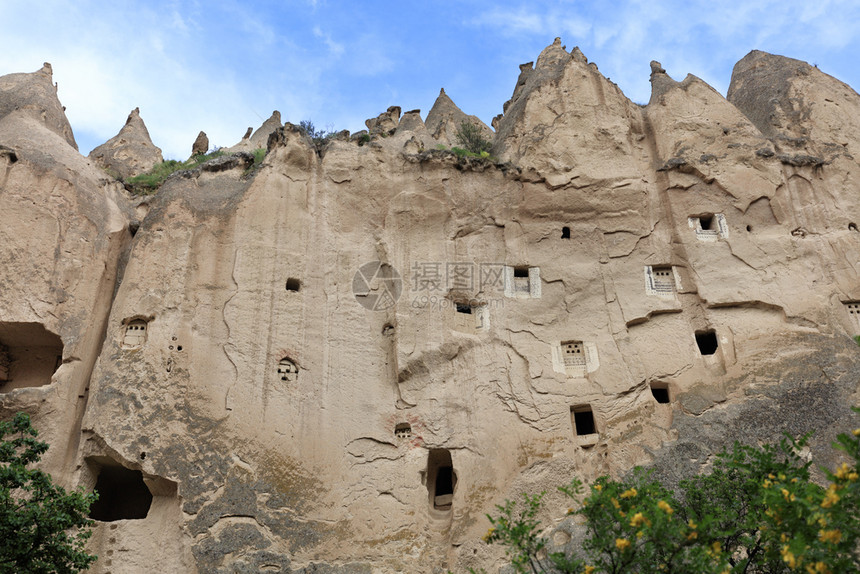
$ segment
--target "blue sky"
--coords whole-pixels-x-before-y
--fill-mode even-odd
[[[187,1],[3,0],[0,4],[0,74],[35,71],[49,60],[80,149],[85,154],[117,133],[131,109],[139,106],[154,142],[164,150],[165,157],[185,159],[199,130],[206,131],[212,145],[233,146],[250,126],[257,127],[277,108],[285,121],[313,120],[317,126],[357,131],[391,104],[428,113],[441,87],[465,111],[489,123],[512,93],[521,63],[532,61],[558,35],[569,50],[576,46],[635,102],[649,101],[649,61],[655,58],[678,81],[691,72],[725,94],[734,63],[754,48],[807,61],[857,89],[860,85],[860,3],[856,0],[759,0],[751,2],[627,0],[601,1],[518,1],[426,0],[418,2],[295,0],[243,2],[228,0]]]

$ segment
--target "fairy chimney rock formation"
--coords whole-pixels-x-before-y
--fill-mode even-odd
[[[834,435],[856,427],[851,414],[860,378],[855,335],[860,335],[860,195],[860,96],[846,85],[799,61],[753,51],[736,65],[728,99],[693,74],[675,82],[653,61],[650,104],[635,105],[576,48],[569,52],[558,39],[521,71],[492,133],[493,157],[470,157],[450,151],[465,115],[442,90],[427,118],[395,106],[367,122],[369,131],[331,137],[323,148],[277,113],[216,161],[173,174],[154,194],[135,196],[76,150],[48,69],[0,79],[0,418],[25,410],[50,446],[43,465],[64,486],[104,491],[89,548],[99,556],[92,574],[160,572],[432,572],[505,569],[504,551],[480,542],[497,503],[544,490],[549,552],[561,551],[577,528],[556,486],[649,465],[670,484],[703,471],[716,453],[736,440],[753,444],[814,431],[808,446],[816,461],[832,467]],[[142,139],[145,129],[135,110],[123,129]],[[262,164],[248,151],[266,148]]]
[[[0,118],[10,115],[26,115],[43,124],[48,129],[61,137],[76,150],[77,148],[72,129],[66,117],[64,109],[57,96],[57,87],[52,80],[52,65],[46,61],[41,69],[32,73],[19,73],[11,74],[0,77]]]
[[[122,179],[128,178],[145,172],[163,161],[161,149],[155,146],[152,141],[143,120],[140,116],[139,108],[135,108],[129,115],[126,122],[117,135],[91,151],[88,157],[107,170]]]
[[[424,123],[431,136],[446,146],[459,146],[457,132],[463,122],[468,122],[478,127],[482,135],[491,142],[496,134],[476,116],[465,114],[453,101],[442,88]]]

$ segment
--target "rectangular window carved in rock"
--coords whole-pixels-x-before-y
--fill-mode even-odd
[[[518,266],[512,267],[506,265],[505,272],[505,296],[516,298],[540,298],[541,294],[540,269],[538,267]]]
[[[146,340],[147,322],[142,319],[135,319],[127,323],[122,345],[123,349],[133,349],[140,348],[144,344]]]
[[[646,294],[667,298],[673,298],[676,291],[676,284],[674,272],[672,266],[645,266]]]
[[[454,302],[454,329],[462,332],[472,334],[486,330],[489,326],[489,306],[484,302],[471,301],[469,302]]]
[[[593,446],[597,441],[599,437],[592,409],[590,405],[570,406],[570,413],[572,426],[579,445],[585,447]]]
[[[657,402],[661,404],[666,404],[670,403],[670,397],[668,385],[665,383],[659,383],[655,382],[650,384],[650,388],[652,395]]]
[[[705,214],[688,218],[688,226],[693,229],[697,238],[701,241],[716,241],[720,238],[728,238],[728,228],[724,214]]]
[[[844,303],[845,308],[849,316],[855,334],[860,333],[860,301],[852,301]]]
[[[578,340],[554,342],[551,348],[553,371],[564,374],[568,377],[577,378],[582,378],[595,371],[599,368],[597,345],[593,342],[585,342]]]
[[[431,449],[428,455],[426,475],[427,487],[432,509],[438,511],[448,511],[452,509],[453,498],[457,482],[457,476],[454,470],[450,451],[446,449]]]
[[[412,431],[410,423],[398,423],[395,427],[394,433],[396,438],[401,439],[409,439],[412,435]]]
[[[715,354],[718,348],[718,339],[714,330],[710,330],[706,331],[700,331],[695,333],[696,342],[701,355],[706,356]]]
[[[289,358],[284,358],[279,363],[277,371],[278,377],[282,382],[293,382],[297,380],[298,372],[297,366]]]

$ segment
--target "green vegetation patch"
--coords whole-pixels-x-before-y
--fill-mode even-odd
[[[155,166],[147,172],[127,179],[123,182],[128,190],[134,195],[148,195],[156,192],[170,175],[178,171],[192,169],[212,159],[226,154],[222,150],[217,150],[208,153],[195,155],[183,162],[175,160],[167,160]],[[259,150],[255,150],[255,165],[257,162],[256,157]],[[266,150],[262,150],[264,156]]]

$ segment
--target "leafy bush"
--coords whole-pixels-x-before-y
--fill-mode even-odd
[[[305,132],[312,141],[317,149],[321,148],[337,133],[333,130],[323,129],[317,130],[311,120],[301,120],[299,126],[300,129]]]
[[[483,137],[481,129],[476,125],[468,121],[463,120],[460,124],[456,132],[456,137],[459,144],[467,151],[483,158],[482,154],[486,152],[488,157],[493,143],[484,137]],[[452,148],[453,151],[460,148]]]
[[[158,190],[167,178],[176,171],[187,169],[192,169],[209,160],[224,155],[224,151],[216,150],[208,153],[195,155],[184,162],[180,162],[176,160],[167,160],[155,166],[149,171],[143,174],[126,179],[124,183],[127,189],[134,194],[139,195],[144,195],[153,193]]]
[[[14,572],[20,574],[75,573],[86,569],[98,558],[85,552],[85,543],[91,535],[91,527],[94,522],[88,518],[90,505],[97,499],[97,494],[88,494],[80,490],[68,492],[53,483],[50,475],[40,470],[27,468],[40,460],[49,445],[36,439],[37,431],[31,427],[29,416],[19,412],[11,421],[0,422],[0,572]]]
[[[727,574],[747,572],[833,574],[860,571],[860,427],[849,434],[840,434],[834,447],[846,453],[851,461],[832,471],[824,469],[830,483],[824,488],[810,480],[810,464],[797,454],[809,438],[783,439],[779,444],[754,447],[736,443],[731,450],[718,453],[710,473],[680,482],[680,496],[650,478],[649,473],[637,468],[628,480],[616,481],[604,476],[594,482],[578,508],[567,512],[585,520],[586,534],[582,556],[568,556],[559,553],[545,556],[537,515],[543,494],[525,497],[523,507],[509,501],[497,507],[499,516],[488,516],[492,526],[484,541],[504,545],[516,572],[607,573],[647,573],[670,572]],[[577,500],[584,492],[581,480],[575,479],[560,491]]]

